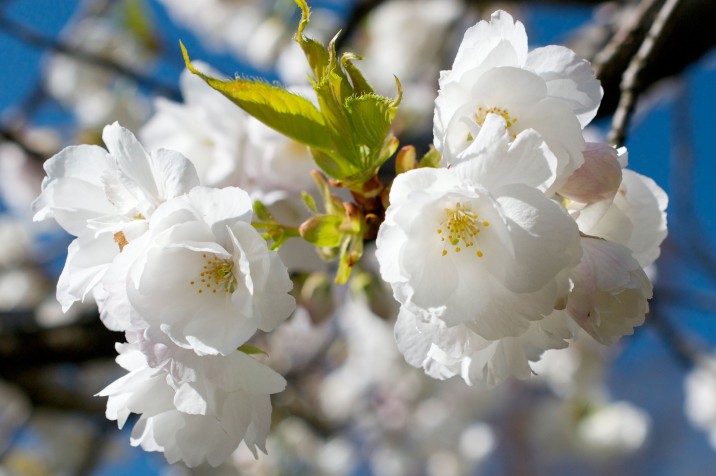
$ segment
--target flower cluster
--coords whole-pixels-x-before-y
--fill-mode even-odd
[[[397,175],[390,192],[390,204],[377,238],[377,254],[383,279],[390,283],[401,308],[395,330],[398,346],[407,361],[439,379],[459,375],[469,384],[481,381],[493,385],[511,376],[526,378],[532,373],[529,363],[547,349],[566,347],[576,330],[575,322],[598,342],[611,343],[643,322],[653,288],[644,270],[659,255],[659,246],[666,234],[666,195],[652,180],[625,169],[627,152],[602,144],[586,144],[581,131],[595,115],[603,93],[589,63],[562,46],[550,46],[527,52],[527,38],[522,24],[500,10],[487,22],[480,22],[466,32],[451,70],[442,72],[434,116],[434,144],[442,157],[442,168],[419,168]]]
[[[238,188],[211,189],[200,186],[195,167],[180,153],[162,149],[148,153],[129,131],[115,123],[104,128],[103,138],[108,150],[95,146],[68,147],[46,162],[42,193],[34,204],[36,221],[52,217],[74,237],[56,294],[64,309],[92,294],[99,305],[101,317],[108,329],[124,332],[129,343],[118,345],[118,362],[129,373],[99,393],[108,396],[107,416],[122,426],[131,411],[142,415],[132,432],[132,443],[150,451],[163,451],[170,462],[181,461],[192,467],[204,462],[218,466],[243,440],[252,452],[264,448],[271,412],[269,395],[282,390],[286,383],[281,376],[240,350],[258,330],[271,331],[293,311],[294,301],[288,294],[292,286],[285,266],[251,224],[253,203],[246,192]]]

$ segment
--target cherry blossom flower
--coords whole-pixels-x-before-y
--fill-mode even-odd
[[[567,277],[562,273],[578,263],[581,252],[575,223],[558,204],[546,198],[539,190],[522,183],[511,183],[508,176],[501,183],[496,173],[494,187],[488,190],[471,179],[476,174],[470,161],[449,169],[417,169],[397,176],[390,191],[390,204],[377,238],[377,256],[382,277],[392,286],[395,298],[401,303],[436,315],[449,326],[463,324],[487,340],[520,335],[530,323],[551,313],[557,301],[566,294]]]
[[[441,73],[439,93],[435,103],[434,126],[434,145],[442,154],[445,165],[471,157],[471,144],[479,135],[487,117],[493,114],[501,117],[511,137],[515,139],[526,130],[533,129],[540,133],[557,162],[557,174],[560,181],[566,180],[583,162],[582,153],[585,145],[581,130],[594,117],[602,96],[602,90],[588,62],[580,58],[568,49],[560,46],[549,46],[527,53],[527,39],[523,25],[504,11],[496,11],[489,22],[480,22],[467,31],[457,53],[452,69]]]
[[[649,308],[647,300],[652,297],[652,286],[646,274],[627,248],[618,244],[594,238],[582,238],[583,257],[580,263],[570,274],[573,285],[567,300],[567,311],[578,324],[600,343],[612,344],[621,336],[633,333],[633,328],[642,324]]]
[[[106,414],[109,419],[116,420],[121,429],[131,412],[141,415],[132,431],[131,443],[148,451],[162,451],[170,463],[181,461],[191,468],[207,461],[212,467],[222,464],[243,441],[256,457],[256,449],[266,452],[265,443],[270,426],[271,405],[269,395],[283,390],[286,382],[278,373],[238,350],[227,356],[198,356],[194,353],[174,346],[169,342],[152,342],[135,335],[129,335],[131,343],[116,345],[119,355],[117,361],[128,373],[102,390],[98,395],[108,397]]]
[[[620,185],[612,200],[601,201],[591,204],[579,211],[576,221],[583,233],[592,236],[597,236],[627,247],[641,266],[645,268],[654,262],[660,254],[660,245],[668,234],[666,211],[668,200],[666,193],[651,179],[625,168],[622,172],[623,177]]]
[[[156,339],[164,333],[177,345],[195,350],[198,354],[219,354],[228,355],[254,335],[257,329],[270,332],[294,310],[294,300],[288,293],[292,287],[287,271],[276,252],[269,250],[266,242],[250,223],[252,215],[251,201],[247,193],[237,188],[214,189],[197,187],[187,194],[164,203],[149,220],[147,233],[140,239],[128,244],[112,265],[105,279],[105,287],[109,292],[104,304],[112,328],[131,329],[146,327],[146,333]]]
[[[103,137],[107,150],[97,146],[85,145],[67,147],[43,164],[47,175],[42,184],[42,192],[33,204],[35,221],[53,218],[69,233],[77,237],[70,245],[66,263],[58,283],[57,297],[66,311],[76,300],[83,300],[100,282],[111,262],[129,242],[141,236],[147,228],[147,220],[162,202],[185,193],[198,184],[198,177],[191,163],[179,153],[162,149],[148,153],[130,131],[115,123],[104,128]]]

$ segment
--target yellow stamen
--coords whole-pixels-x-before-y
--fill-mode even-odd
[[[237,282],[233,274],[233,268],[234,264],[232,259],[228,258],[221,258],[203,253],[202,256],[206,261],[206,265],[203,266],[204,271],[200,273],[202,287],[209,288],[214,295],[218,290],[222,290],[226,293],[230,294],[235,291]],[[189,283],[193,285],[197,282],[193,280]],[[204,289],[198,289],[198,293],[202,293]]]
[[[463,248],[469,248],[475,246],[475,240],[480,231],[480,225],[487,226],[485,221],[482,222],[478,221],[478,214],[460,203],[457,203],[454,207],[445,209],[446,217],[437,232],[442,235],[440,240],[443,244],[442,256],[448,255],[448,243],[452,246],[455,253],[460,253]],[[477,250],[476,254],[481,257],[483,254],[481,250]],[[444,235],[443,230],[446,230],[447,238],[447,242]]]

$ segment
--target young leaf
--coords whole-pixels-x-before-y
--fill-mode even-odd
[[[295,0],[295,2],[300,8],[302,13],[295,37],[296,42],[300,45],[308,61],[316,81],[320,81],[327,73],[329,58],[328,52],[322,44],[312,39],[305,37],[303,33],[310,19],[310,10],[305,0]]]
[[[374,93],[373,88],[368,83],[358,68],[353,64],[352,60],[360,60],[363,58],[351,53],[344,53],[341,58],[341,63],[345,69],[349,76],[354,90],[354,94],[361,95]]]
[[[185,47],[180,43],[187,68],[193,73],[201,77],[204,81],[254,117],[275,130],[297,141],[314,148],[327,149],[331,147],[329,132],[325,126],[323,117],[310,100],[281,88],[263,82],[237,78],[233,80],[225,81],[208,76],[195,69],[190,60]]]

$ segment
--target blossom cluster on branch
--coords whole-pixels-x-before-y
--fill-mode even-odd
[[[532,374],[529,364],[547,349],[566,347],[575,332],[574,322],[601,343],[610,344],[643,323],[653,289],[643,269],[658,257],[660,244],[666,235],[666,195],[651,179],[626,170],[626,150],[615,150],[607,144],[586,144],[581,130],[596,114],[602,93],[589,63],[562,46],[549,46],[528,52],[524,26],[500,10],[488,22],[481,22],[467,31],[450,71],[442,72],[435,110],[434,143],[442,157],[440,168],[415,168],[397,176],[390,191],[390,203],[377,241],[382,277],[390,283],[401,308],[395,333],[398,345],[408,361],[438,379],[459,375],[469,384],[482,380],[493,385],[511,376],[526,378]]]
[[[172,143],[179,152],[160,148],[149,153],[130,131],[115,123],[104,128],[105,149],[89,145],[68,147],[45,163],[46,178],[34,207],[36,221],[53,218],[74,238],[56,291],[64,310],[92,295],[107,328],[125,333],[126,343],[117,344],[118,362],[128,373],[98,393],[108,397],[107,416],[123,427],[130,413],[140,414],[130,441],[149,451],[162,451],[170,462],[219,465],[244,441],[253,454],[264,449],[271,418],[270,395],[282,391],[287,381],[257,358],[256,334],[275,330],[295,309],[289,269],[275,249],[300,238],[314,247],[320,257],[336,261],[335,282],[346,283],[364,255],[364,244],[375,239],[380,274],[400,306],[394,331],[398,349],[409,363],[437,379],[459,376],[470,385],[480,382],[493,386],[510,377],[529,378],[533,364],[547,349],[564,349],[581,329],[601,344],[611,344],[644,321],[653,288],[645,271],[657,257],[666,232],[666,194],[650,179],[626,169],[626,150],[584,140],[583,128],[595,117],[603,93],[589,63],[562,46],[550,46],[529,52],[524,26],[502,10],[466,31],[451,70],[441,72],[433,123],[434,147],[419,161],[411,145],[397,152],[395,179],[387,185],[377,173],[399,148],[391,127],[402,96],[402,86],[396,78],[397,98],[377,95],[354,62],[360,58],[351,53],[337,54],[334,39],[327,47],[303,35],[309,20],[308,4],[296,0],[303,13],[295,36],[310,65],[312,90],[284,87],[248,79],[221,80],[208,66],[191,62],[184,48],[187,71],[181,78],[185,104],[157,101],[157,113],[140,133],[146,144]],[[282,200],[298,202],[298,190],[305,209],[298,213],[300,224],[286,223],[273,206]]]
[[[118,363],[129,372],[98,394],[108,396],[107,416],[123,426],[130,412],[142,414],[132,433],[132,442],[149,451],[163,451],[170,462],[182,461],[193,467],[204,461],[218,466],[244,441],[253,452],[264,447],[270,424],[270,394],[284,390],[285,379],[249,355],[257,351],[247,343],[258,330],[271,331],[293,311],[294,299],[287,294],[292,286],[285,266],[251,224],[252,203],[247,193],[236,187],[213,189],[200,186],[197,173],[190,161],[177,152],[160,149],[149,154],[130,132],[116,124],[105,127],[103,137],[108,150],[95,146],[68,147],[45,163],[46,177],[34,206],[36,219],[53,218],[76,238],[70,246],[67,261],[59,280],[57,296],[64,309],[92,294],[97,302],[103,322],[109,329],[126,333],[128,344],[118,344]]]

